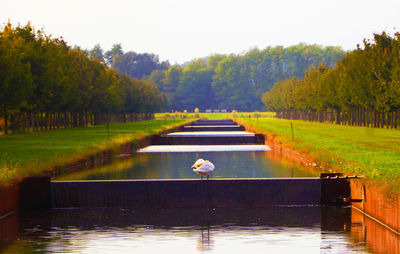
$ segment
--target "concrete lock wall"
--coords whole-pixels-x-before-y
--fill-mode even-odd
[[[122,207],[145,208],[166,208],[189,207],[264,207],[276,205],[319,205],[323,203],[335,203],[337,198],[344,193],[334,193],[327,199],[323,196],[324,180],[319,178],[293,178],[291,179],[229,179],[197,180],[139,180],[117,181],[63,181],[51,183],[51,202],[53,208],[82,207]]]
[[[0,218],[1,218],[9,213],[18,209],[20,200],[20,185],[17,183],[13,183],[6,186],[4,186],[0,187]]]
[[[293,206],[328,205],[337,204],[344,197],[350,197],[349,182],[343,179],[302,178],[240,179],[184,180],[132,180],[110,181],[59,181],[51,182],[49,177],[32,177],[22,181],[20,185],[12,186],[7,193],[0,193],[2,213],[0,215],[4,215],[11,211],[20,210],[78,207],[122,207],[145,208],[170,208],[225,207],[252,208],[274,206]],[[5,200],[5,196],[10,197]]]

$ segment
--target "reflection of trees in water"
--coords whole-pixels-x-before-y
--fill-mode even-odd
[[[78,172],[57,179],[68,180],[78,179],[87,180],[99,180],[136,179],[197,179],[198,177],[190,168],[193,163],[199,158],[210,160],[216,167],[210,178],[251,178],[274,177],[311,176],[302,170],[297,165],[290,163],[282,163],[282,161],[271,160],[267,152],[205,152],[187,153],[184,152],[180,153],[144,153],[134,154],[131,158],[119,159],[117,157],[113,163],[103,167],[95,168]]]
[[[260,159],[264,165],[264,169],[272,172],[271,176],[290,177],[303,177],[307,176],[308,177],[317,176],[318,174],[314,168],[301,165],[299,162],[290,160],[288,157],[284,157],[279,153],[275,151],[266,151],[262,156],[266,157],[266,159]]]
[[[113,162],[105,166],[91,168],[89,169],[83,170],[66,175],[55,178],[57,180],[91,180],[114,179],[121,179],[117,176],[123,175],[120,173],[131,167],[136,163],[138,163],[137,158],[133,157],[129,158],[117,159]],[[114,178],[108,178],[109,176]]]

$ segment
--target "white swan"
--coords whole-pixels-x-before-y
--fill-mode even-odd
[[[194,172],[195,172],[201,176],[201,179],[203,179],[203,176],[207,175],[207,180],[209,179],[209,175],[213,172],[215,168],[214,164],[207,160],[199,159],[192,165],[192,167]]]

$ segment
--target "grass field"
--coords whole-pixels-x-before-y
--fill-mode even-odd
[[[172,128],[190,120],[187,119],[159,119],[156,120],[132,122],[123,124],[110,124],[110,139],[108,139],[108,132],[106,126],[102,126],[55,130],[32,133],[27,133],[13,134],[0,136],[0,181],[12,179],[18,179],[26,176],[37,175],[56,166],[74,162],[88,155],[110,148],[117,147],[122,144],[130,141],[134,141],[140,138],[157,133],[165,129]]]
[[[247,118],[253,118],[268,117],[275,116],[275,112],[248,112],[226,113],[184,113],[178,112],[180,113],[159,113],[155,114],[156,119],[161,119],[182,118],[191,118],[222,119],[226,119]]]
[[[373,128],[344,126],[326,123],[319,123],[303,121],[293,121],[293,125],[294,141],[291,130],[291,120],[286,120],[273,118],[243,119],[236,120],[245,125],[250,126],[259,132],[275,136],[281,142],[290,146],[295,150],[306,153],[316,160],[317,164],[320,165],[322,170],[342,171],[359,175],[365,175],[367,179],[375,181],[388,186],[393,190],[400,193],[400,130]]]

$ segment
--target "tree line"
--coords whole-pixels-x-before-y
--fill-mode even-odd
[[[3,118],[4,131],[6,135],[10,130],[36,131],[44,129],[78,127],[108,121],[110,114],[122,121],[151,117],[148,113],[161,111],[165,101],[165,96],[159,92],[156,85],[150,82],[135,79],[125,74],[120,74],[108,67],[106,63],[96,58],[94,52],[89,52],[76,47],[72,48],[61,38],[52,38],[40,30],[35,30],[29,23],[25,26],[13,27],[9,22],[0,31],[0,119]]]
[[[391,36],[384,32],[380,34],[374,34],[373,40],[364,40],[362,48],[359,44],[356,49],[348,54],[334,66],[328,66],[322,63],[311,68],[307,71],[302,79],[294,77],[281,81],[276,82],[272,89],[268,92],[264,93],[262,99],[268,109],[277,112],[277,116],[290,119],[299,119],[322,122],[327,121],[342,124],[360,126],[397,128],[400,120],[400,33]]]
[[[261,95],[272,88],[275,82],[294,76],[300,78],[304,77],[304,71],[313,65],[323,62],[328,66],[332,66],[346,54],[340,47],[324,47],[316,45],[299,44],[291,47],[268,47],[262,50],[253,49],[241,54],[221,55],[213,55],[199,59],[195,59],[184,65],[173,65],[166,68],[160,68],[153,71],[148,77],[142,77],[157,84],[158,88],[167,96],[167,111],[176,110],[181,111],[185,110],[192,111],[197,107],[201,110],[210,109],[222,109],[244,111],[261,111],[266,109],[261,99]]]

